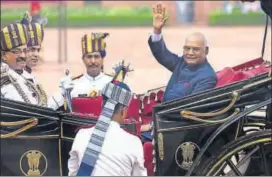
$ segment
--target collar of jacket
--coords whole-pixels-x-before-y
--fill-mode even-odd
[[[23,71],[23,69],[19,69],[14,71],[16,72],[16,73],[20,75],[22,75]]]
[[[94,77],[89,76],[88,73],[85,73],[84,75],[88,80],[92,81],[96,81],[100,79],[104,76],[104,74],[102,71],[98,76]]]
[[[26,66],[25,68],[25,72],[26,71],[29,73],[33,72],[32,71],[32,69],[30,67]]]

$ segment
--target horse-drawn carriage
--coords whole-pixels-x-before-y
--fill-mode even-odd
[[[153,120],[152,142],[145,142],[144,147],[145,165],[148,170],[148,174],[161,176],[166,175],[263,175],[272,175],[272,155],[272,136],[271,93],[272,89],[271,78],[268,73],[271,68],[271,63],[258,58],[234,67],[229,67],[217,72],[218,80],[216,88],[208,90],[179,99],[167,102],[161,104],[164,88],[153,89],[146,94],[136,94],[130,105],[127,118],[121,125],[127,131],[141,137],[140,126]],[[1,98],[1,175],[5,176],[24,175],[37,176],[42,175],[59,176],[68,174],[67,162],[72,143],[78,129],[95,125],[99,114],[101,112],[102,98],[98,96],[87,98],[74,98],[72,102],[73,112],[55,111],[47,108]]]
[[[256,175],[267,175],[272,173],[270,166],[272,165],[272,151],[271,82],[271,76],[268,76],[268,71],[272,65],[259,58],[232,68],[226,68],[218,72],[218,86],[213,89],[169,102],[160,103],[160,96],[164,90],[152,90],[148,95],[135,95],[129,108],[127,119],[122,123],[122,127],[128,131],[140,137],[140,124],[149,119],[148,115],[151,114],[154,121],[153,136],[153,141],[144,144],[145,162],[149,175],[153,175],[153,169],[156,175],[211,175],[217,175],[229,168],[227,175],[233,174]],[[59,112],[46,108],[5,99],[1,98],[1,175],[67,175],[67,162],[72,142],[78,128],[94,125],[101,110],[101,97],[92,98],[75,98],[72,105],[77,108],[74,113]],[[89,107],[80,107],[84,101]],[[148,111],[153,107],[153,114]]]

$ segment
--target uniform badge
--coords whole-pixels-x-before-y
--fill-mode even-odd
[[[89,94],[88,96],[90,97],[94,97],[98,96],[98,92],[96,90],[92,90]]]
[[[191,166],[193,163],[193,161],[197,154],[199,153],[200,149],[195,143],[191,142],[183,142],[177,149],[175,155],[175,159],[178,166],[185,170],[188,170]]]
[[[29,150],[22,155],[20,161],[20,168],[22,172],[25,176],[41,176],[46,172],[48,164],[47,165],[47,160],[44,154],[41,152],[37,150]]]

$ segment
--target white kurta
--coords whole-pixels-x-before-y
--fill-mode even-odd
[[[147,172],[144,166],[144,161],[143,148],[142,144],[140,140],[137,136],[132,135],[127,132],[123,130],[117,122],[111,121],[107,134],[105,138],[103,146],[95,167],[93,171],[93,176],[147,176]],[[78,170],[80,165],[94,127],[92,128],[80,129],[75,138],[70,153],[70,157],[68,161],[69,176],[75,176]]]
[[[10,76],[14,78],[19,85],[30,102],[30,104],[34,104],[36,105],[38,104],[37,93],[36,93],[27,86],[27,82],[22,76],[18,74],[13,70],[9,68],[8,71],[7,71]],[[3,85],[1,85],[1,96],[3,96],[5,98],[17,101],[24,102],[26,102],[25,101],[21,95],[19,93],[13,84],[9,83],[11,84]],[[33,86],[32,88],[34,88]]]
[[[71,92],[71,96],[72,98],[82,96],[87,96],[93,91],[100,92],[104,87],[104,86],[112,80],[112,77],[104,74],[105,73],[101,73],[96,77],[94,78],[85,73],[83,76],[77,79],[73,80],[74,86],[73,90]],[[56,110],[64,104],[64,99],[63,95],[59,92],[55,94],[50,98],[49,97],[48,103],[49,107],[50,107]]]

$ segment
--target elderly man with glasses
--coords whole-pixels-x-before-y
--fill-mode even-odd
[[[170,79],[166,88],[163,100],[164,102],[176,99],[179,99],[189,95],[209,89],[214,88],[217,82],[217,78],[216,74],[214,70],[207,60],[207,56],[209,52],[207,42],[203,34],[199,33],[193,33],[188,36],[185,41],[185,44],[183,48],[183,56],[179,56],[173,53],[168,50],[162,36],[162,29],[167,19],[165,12],[165,8],[162,4],[158,4],[153,10],[153,33],[148,41],[151,51],[156,60],[166,68],[173,73]]]

